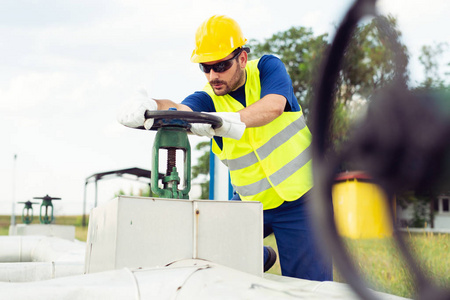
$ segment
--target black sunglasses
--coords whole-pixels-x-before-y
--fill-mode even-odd
[[[227,60],[216,63],[217,64],[209,65],[201,63],[199,65],[200,69],[205,73],[210,73],[211,69],[215,70],[214,71],[214,72],[219,73],[224,72],[231,68],[233,64],[233,60],[237,57],[242,53],[243,49],[242,49],[236,53],[233,57]]]

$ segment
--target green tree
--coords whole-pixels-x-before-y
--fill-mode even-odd
[[[134,187],[130,187],[130,191],[127,193],[121,188],[117,193],[116,191],[113,198],[120,196],[130,196],[149,197],[153,197],[158,196],[151,191],[150,186],[151,185],[147,185],[140,188],[139,189],[138,195],[134,195],[133,188]]]
[[[430,207],[430,202],[437,196],[430,191],[418,193],[412,190],[407,190],[397,195],[397,204],[403,208],[407,208],[410,204],[412,207],[412,218],[408,222],[407,226],[415,228],[423,228],[433,223],[434,214]]]
[[[394,78],[400,78],[407,83],[408,79],[406,68],[409,58],[407,48],[401,42],[401,34],[395,18],[391,16],[380,16],[365,24],[361,25],[356,28],[345,52],[340,74],[336,88],[334,113],[332,122],[331,139],[335,148],[339,148],[349,137],[351,126],[362,114],[367,104],[378,91],[393,81]]]
[[[314,76],[318,69],[324,52],[328,44],[327,39],[328,35],[324,34],[316,37],[313,33],[311,28],[299,27],[293,27],[285,31],[276,33],[272,37],[261,42],[253,39],[248,44],[251,49],[250,58],[258,58],[265,54],[273,54],[279,57],[285,65],[287,71],[291,77],[294,93],[306,116],[308,115],[310,103],[312,95],[313,82]]]
[[[448,89],[450,84],[446,82],[445,78],[442,78],[440,72],[440,63],[439,59],[449,46],[447,43],[437,43],[433,46],[425,45],[421,47],[421,53],[419,57],[419,60],[422,65],[424,69],[424,73],[425,77],[424,81],[420,83],[417,89],[419,90],[440,89]],[[449,72],[444,75],[449,75]],[[446,64],[450,66],[450,63]]]
[[[331,135],[333,143],[336,147],[348,138],[349,127],[352,121],[366,101],[370,99],[373,93],[387,84],[398,74],[407,80],[406,67],[408,60],[407,49],[401,42],[401,33],[397,28],[397,20],[391,16],[381,16],[366,24],[363,24],[356,28],[351,41],[346,50],[343,64],[336,89],[335,110]],[[329,46],[327,34],[315,36],[310,28],[300,27],[293,27],[285,31],[277,33],[262,42],[251,40],[249,45],[252,50],[251,58],[259,57],[264,54],[276,54],[285,65],[293,84],[294,92],[307,118],[309,111],[310,103],[313,98],[313,89],[323,56]],[[391,45],[399,45],[398,51],[393,51],[397,49]]]
[[[379,16],[367,24],[357,27],[350,42],[345,54],[344,61],[338,87],[337,97],[339,101],[346,102],[353,100],[355,96],[370,99],[373,93],[392,81],[395,75],[401,76],[405,81],[407,80],[406,67],[409,59],[406,46],[401,43],[401,33],[397,28],[397,22],[395,18],[391,16]],[[394,49],[397,44],[398,52]]]

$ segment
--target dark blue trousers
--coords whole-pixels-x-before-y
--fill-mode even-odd
[[[292,277],[311,280],[324,281],[333,281],[331,258],[324,256],[317,245],[317,239],[321,237],[316,237],[311,224],[311,213],[308,207],[310,193],[308,193],[297,200],[290,202],[285,202],[280,206],[274,209],[264,210],[264,237],[274,233],[278,249],[282,275]],[[266,262],[267,256],[267,249],[264,249],[264,259]],[[236,193],[232,200],[241,200]]]

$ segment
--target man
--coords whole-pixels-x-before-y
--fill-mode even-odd
[[[273,55],[264,55],[259,60],[248,61],[249,48],[243,47],[246,41],[238,24],[229,17],[215,15],[203,22],[196,32],[196,46],[191,57],[191,62],[198,63],[208,82],[203,90],[188,96],[179,104],[169,100],[155,100],[147,97],[124,110],[118,118],[123,125],[131,127],[145,126],[148,130],[152,125],[154,120],[144,120],[145,110],[166,110],[173,107],[183,111],[199,111],[211,113],[222,118],[223,126],[216,129],[207,124],[192,124],[191,132],[198,135],[213,137],[212,150],[228,167],[235,194],[232,200],[259,201],[264,205],[264,237],[274,232],[279,252],[282,275],[313,280],[332,280],[332,271],[331,262],[320,255],[310,224],[310,215],[306,206],[312,186],[311,158],[310,154],[311,134],[304,121],[303,114],[293,92],[292,83],[282,62]],[[274,263],[276,253],[270,248],[264,247],[265,271]]]

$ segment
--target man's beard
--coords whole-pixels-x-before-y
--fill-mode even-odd
[[[236,90],[239,86],[245,73],[239,68],[238,67],[236,71],[233,75],[229,83],[225,81],[217,79],[209,82],[214,92],[217,96],[223,96],[227,94],[232,91]],[[224,86],[223,87],[220,91],[216,90],[213,86],[215,84],[221,84]]]

